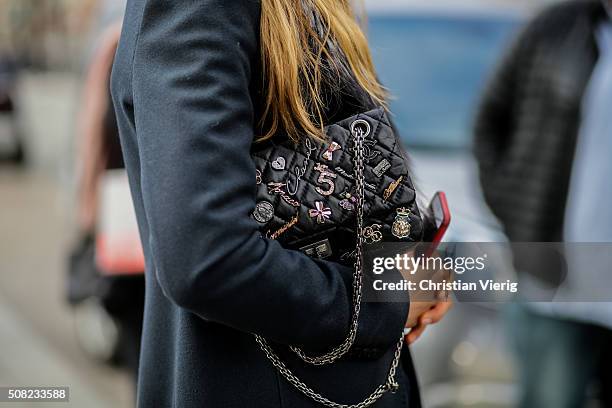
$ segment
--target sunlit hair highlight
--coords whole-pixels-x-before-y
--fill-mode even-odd
[[[348,0],[262,0],[261,29],[261,50],[263,67],[265,100],[261,125],[264,133],[258,139],[267,139],[281,129],[294,141],[304,136],[319,139],[323,138],[325,103],[321,91],[324,82],[323,61],[328,62],[332,72],[324,74],[340,78],[342,74],[339,58],[344,61],[358,85],[365,91],[376,104],[386,106],[386,92],[377,80],[367,40]],[[317,30],[312,22],[317,18],[322,29]]]

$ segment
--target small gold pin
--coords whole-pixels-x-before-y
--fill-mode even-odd
[[[367,244],[371,244],[376,243],[381,241],[383,237],[381,230],[382,226],[379,224],[371,224],[373,225],[363,228],[363,234],[364,242]]]
[[[411,232],[410,216],[412,213],[410,209],[406,208],[399,208],[395,211],[397,211],[396,217],[392,225],[392,234],[399,239],[408,238]]]
[[[284,225],[278,229],[278,230],[271,234],[267,233],[266,236],[270,239],[275,240],[283,234],[297,223],[298,221],[299,214],[296,214],[293,218]]]
[[[395,181],[390,184],[385,190],[383,194],[383,197],[386,202],[401,183],[403,180],[404,176],[402,175]]]

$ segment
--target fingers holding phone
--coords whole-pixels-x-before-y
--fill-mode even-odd
[[[447,290],[435,291],[422,290],[420,285],[418,285],[419,290],[411,292],[411,302],[409,314],[406,323],[406,334],[405,339],[408,344],[414,343],[423,333],[428,325],[438,323],[446,315],[453,305]],[[451,216],[445,192],[436,192],[429,206],[429,214],[434,228],[424,252],[426,258],[435,257],[435,252],[442,240],[450,224]],[[443,268],[435,270],[420,270],[412,274],[409,279],[418,281],[425,279],[437,283],[452,280],[452,272]]]

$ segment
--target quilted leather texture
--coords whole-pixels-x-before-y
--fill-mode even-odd
[[[341,121],[326,127],[327,141],[322,144],[311,140],[297,144],[289,140],[266,142],[254,145],[252,154],[257,170],[257,205],[252,216],[261,224],[260,231],[267,237],[276,239],[286,248],[304,250],[308,245],[328,241],[328,250],[321,257],[350,264],[356,240],[355,229],[356,223],[355,194],[353,136],[350,130],[352,122],[361,119],[370,123],[371,132],[365,139],[365,184],[364,227],[371,227],[368,243],[381,238],[385,241],[421,241],[423,233],[423,223],[416,202],[416,194],[410,177],[407,157],[392,127],[384,109],[379,108]],[[410,225],[410,231],[402,229],[406,236],[399,238],[392,233],[393,226],[406,226],[407,221]],[[410,209],[409,215],[405,212],[397,210],[403,208]]]

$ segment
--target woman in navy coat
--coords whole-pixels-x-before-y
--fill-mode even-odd
[[[146,259],[146,299],[138,394],[138,407],[319,407],[280,376],[256,343],[253,333],[266,337],[300,379],[330,400],[352,405],[362,400],[385,381],[398,337],[408,320],[409,303],[363,303],[355,346],[349,355],[331,366],[309,367],[284,350],[287,345],[298,344],[307,350],[325,350],[344,341],[351,320],[352,269],[286,249],[259,234],[257,222],[250,216],[255,206],[255,167],[249,153],[254,140],[283,131],[293,137],[300,133],[315,137],[321,125],[345,118],[383,103],[384,93],[376,79],[365,40],[346,0],[129,0],[115,62],[111,86],[129,178]],[[406,347],[397,378],[400,391],[386,394],[375,407],[418,407],[418,387]]]

